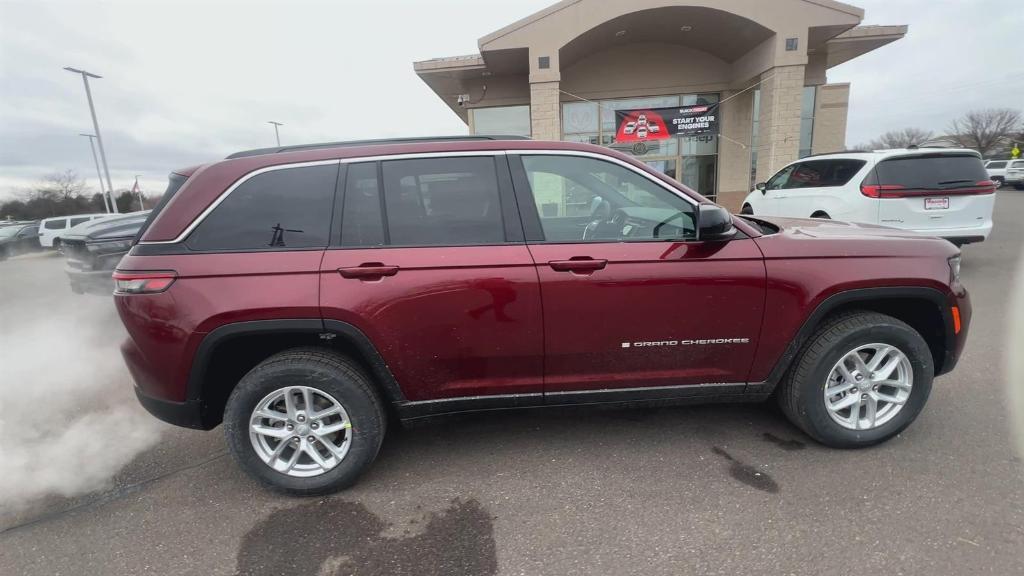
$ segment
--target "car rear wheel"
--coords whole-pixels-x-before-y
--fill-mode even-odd
[[[282,352],[264,361],[243,377],[229,398],[224,419],[227,442],[232,455],[247,472],[272,488],[295,494],[320,494],[332,492],[352,485],[374,460],[380,448],[386,425],[384,410],[369,379],[356,364],[344,357],[327,350],[307,348]]]
[[[934,370],[933,358],[927,344],[913,328],[896,318],[873,312],[855,312],[836,316],[827,321],[808,341],[781,384],[778,393],[779,403],[789,419],[809,435],[825,445],[843,448],[870,446],[884,441],[899,433],[912,423],[923,408],[930,393]]]

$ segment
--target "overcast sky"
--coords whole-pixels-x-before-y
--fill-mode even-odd
[[[282,144],[360,138],[466,133],[466,126],[413,74],[412,61],[477,52],[476,39],[550,4],[555,0],[343,0],[328,2],[273,2],[206,0],[201,2],[0,0],[0,199],[56,170],[74,169],[96,188],[96,176],[87,140],[77,134],[92,130],[81,79],[61,69],[73,65],[105,76],[91,84],[115,187],[127,187],[137,173],[147,193],[159,192],[170,169],[220,158],[233,151],[275,144],[270,120],[282,121]],[[910,33],[905,39],[829,71],[830,82],[853,82],[847,143],[862,143],[889,129],[912,126],[941,131],[952,117],[970,108],[1006,106],[1024,108],[1024,7],[1019,0],[852,0],[867,11],[865,24],[910,24]]]

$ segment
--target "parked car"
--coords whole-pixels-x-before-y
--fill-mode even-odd
[[[1005,178],[1005,184],[1013,186],[1016,190],[1024,190],[1024,160],[1012,160],[1007,166]]]
[[[10,257],[40,250],[39,237],[39,222],[21,222],[0,226],[0,262]]]
[[[66,258],[65,272],[68,277],[72,291],[78,294],[95,294],[109,296],[113,290],[113,282],[111,275],[120,260],[130,249],[138,232],[142,227],[151,211],[142,211],[103,218],[79,225],[67,233],[62,240],[62,249]]]
[[[76,226],[83,223],[110,216],[110,214],[82,214],[42,219],[40,223],[39,236],[40,243],[43,248],[52,248],[59,249],[62,236]]]
[[[990,179],[996,183],[996,187],[999,188],[1005,183],[1005,177],[1007,165],[1012,161],[1010,160],[987,160],[984,165]]]
[[[934,376],[952,371],[964,346],[971,317],[970,299],[960,280],[960,251],[944,240],[874,225],[766,217],[738,217],[628,156],[592,144],[467,138],[298,147],[236,154],[222,161],[173,173],[165,196],[114,274],[114,301],[129,336],[121,347],[142,404],[156,416],[173,424],[209,430],[223,423],[230,451],[245,470],[274,488],[297,493],[323,493],[349,485],[372,463],[392,415],[406,421],[474,410],[624,403],[644,405],[777,399],[788,417],[812,437],[831,447],[864,447],[887,440],[909,426],[925,406]],[[591,207],[584,213],[539,210],[549,203],[565,203],[571,200]]]
[[[996,184],[990,179],[976,151],[963,149],[922,149],[830,154],[813,156],[788,164],[765,183],[759,184],[745,199],[741,212],[754,215],[821,218],[884,225],[944,238],[958,245],[983,241],[991,234]]]

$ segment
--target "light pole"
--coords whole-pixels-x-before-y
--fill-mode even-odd
[[[91,77],[99,79],[101,76],[82,70],[64,66],[64,70],[78,74],[82,76],[83,81],[94,127],[94,131],[99,148],[100,156],[106,178],[107,189],[114,214],[118,212],[117,206],[113,196],[113,189],[103,143],[95,111],[88,79]]]
[[[283,125],[283,123],[281,123],[274,121],[268,121],[268,123],[274,125],[276,141],[279,148],[281,144],[280,140],[278,127]]]
[[[95,135],[82,133],[80,135],[81,136],[89,138],[90,146],[94,160],[98,178],[100,184],[101,196],[103,198],[104,208],[108,213],[111,212],[108,200],[108,196],[104,191],[103,180],[97,155],[94,142]]]
[[[135,192],[137,193],[140,205],[139,209],[140,211],[145,210],[144,205],[143,193],[142,193],[141,189],[138,184],[139,175],[136,175],[134,185],[133,187]]]

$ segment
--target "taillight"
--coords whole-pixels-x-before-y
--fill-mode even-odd
[[[898,185],[884,185],[862,184],[861,191],[863,195],[872,198],[888,199],[930,196],[951,196],[974,195],[994,194],[996,189],[995,182],[988,180],[976,182],[972,187],[948,189],[941,189],[923,188],[911,189]]]
[[[150,294],[164,292],[172,285],[176,278],[176,273],[172,271],[146,272],[127,272],[115,271],[112,276],[115,283],[115,293],[124,294]]]
[[[861,189],[863,195],[872,198],[889,198],[900,197],[893,194],[899,194],[895,191],[905,190],[905,187],[898,185],[872,185],[862,184]]]

